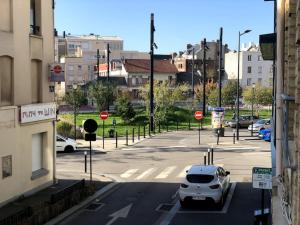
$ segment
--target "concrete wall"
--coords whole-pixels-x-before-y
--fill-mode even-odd
[[[33,192],[46,185],[49,185],[53,180],[53,148],[54,150],[53,141],[54,137],[53,132],[53,122],[49,120],[25,124],[20,124],[19,111],[21,106],[32,104],[34,101],[32,97],[32,84],[37,84],[39,91],[39,103],[53,102],[53,92],[49,92],[49,86],[54,84],[49,83],[48,78],[48,65],[53,62],[54,58],[53,19],[52,0],[37,0],[38,13],[40,21],[36,24],[40,26],[40,31],[38,35],[30,35],[30,0],[0,0],[0,57],[7,56],[11,57],[13,66],[11,75],[12,79],[12,100],[9,106],[0,107],[0,171],[0,188],[1,192],[0,197],[0,205],[23,194]],[[32,135],[37,133],[44,133],[43,137],[43,168],[47,172],[42,176],[32,180]],[[12,175],[3,179],[2,172],[2,158],[9,155],[12,156]],[[38,60],[41,66],[38,75],[38,81],[32,81],[32,60]]]

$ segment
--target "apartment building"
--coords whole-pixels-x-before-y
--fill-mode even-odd
[[[0,206],[23,195],[31,194],[53,183],[55,176],[55,163],[54,138],[56,110],[53,100],[53,85],[48,81],[49,71],[49,64],[54,62],[54,45],[53,10],[54,6],[52,0],[1,0],[0,3],[0,144],[0,167],[1,171],[0,178]]]
[[[241,87],[245,87],[250,86],[253,84],[259,84],[265,87],[272,87],[273,79],[273,62],[269,60],[263,60],[262,55],[258,46],[252,43],[247,44],[243,44],[240,53],[240,83]],[[231,51],[225,54],[225,73],[226,79],[237,79],[238,63],[238,53],[235,51]]]

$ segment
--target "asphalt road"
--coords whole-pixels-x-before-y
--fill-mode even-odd
[[[107,194],[99,197],[92,206],[99,207],[94,210],[86,209],[81,210],[65,220],[62,224],[90,224],[119,225],[123,224],[130,225],[155,225],[180,224],[215,225],[219,224],[238,225],[253,224],[253,212],[260,207],[260,191],[252,188],[251,179],[251,171],[254,166],[270,167],[271,161],[269,143],[258,140],[244,140],[234,145],[232,143],[232,138],[220,138],[220,145],[216,146],[216,138],[208,131],[201,131],[201,144],[198,143],[198,133],[194,131],[179,131],[181,132],[165,133],[145,140],[133,146],[104,154],[93,154],[93,172],[99,174],[114,178],[119,184]],[[203,163],[203,156],[210,147],[214,147],[214,164],[218,164],[231,172],[231,188],[222,209],[208,203],[199,203],[191,205],[189,209],[181,209],[178,200],[177,191],[182,178],[190,165]],[[57,169],[63,171],[78,171],[83,169],[83,155],[81,151],[73,154],[58,154]],[[269,205],[270,196],[267,191],[265,202]]]

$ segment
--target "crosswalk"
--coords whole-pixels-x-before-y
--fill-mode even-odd
[[[161,180],[171,178],[181,178],[185,177],[186,173],[191,167],[193,165],[187,165],[182,167],[176,166],[172,165],[174,166],[170,166],[163,168],[157,168],[153,167],[149,168],[131,168],[127,170],[120,174],[120,178],[127,180],[142,181],[140,180],[150,179]],[[218,166],[223,166],[223,164],[215,164]]]

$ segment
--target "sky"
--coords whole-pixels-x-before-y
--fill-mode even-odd
[[[154,53],[161,54],[167,54],[180,51],[185,50],[187,43],[196,44],[205,38],[209,41],[219,39],[220,27],[223,27],[223,43],[227,43],[230,49],[237,49],[238,43],[238,31],[242,32],[247,29],[252,29],[250,33],[246,34],[241,37],[241,43],[253,42],[258,43],[260,33],[261,34],[273,32],[273,1],[255,0],[56,0],[55,17],[55,27],[61,35],[63,31],[76,35],[93,33],[103,36],[120,36],[124,41],[124,50],[133,50],[149,52],[150,44],[150,14],[154,12],[155,36],[154,38],[158,48]]]

